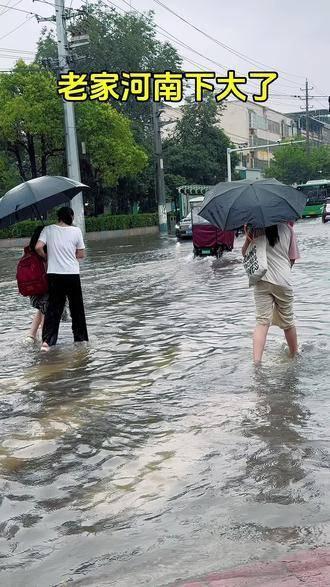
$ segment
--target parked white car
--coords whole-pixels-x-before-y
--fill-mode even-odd
[[[181,220],[176,226],[176,234],[177,238],[181,239],[185,239],[192,238],[192,228],[191,213],[189,213],[186,217]]]

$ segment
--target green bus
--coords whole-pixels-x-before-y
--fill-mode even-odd
[[[303,192],[307,197],[306,207],[305,208],[302,217],[315,217],[322,216],[324,208],[327,198],[330,198],[330,180],[312,180],[297,186],[297,189]]]

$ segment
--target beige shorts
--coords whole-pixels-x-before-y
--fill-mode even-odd
[[[293,291],[266,281],[259,281],[254,287],[254,293],[256,309],[256,318],[257,324],[270,325],[272,324],[277,326],[284,330],[287,330],[294,326],[293,297]]]

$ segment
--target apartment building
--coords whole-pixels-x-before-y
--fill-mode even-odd
[[[330,145],[330,114],[328,110],[325,109],[309,110],[309,131],[311,143],[317,146],[323,144]],[[293,120],[296,126],[297,132],[302,138],[306,136],[306,116],[304,112],[300,110],[301,111],[285,114]]]
[[[267,146],[287,138],[297,138],[297,126],[295,120],[291,117],[260,104],[248,101],[244,102],[235,100],[227,102],[225,110],[219,116],[219,125],[236,146],[260,146],[260,149],[248,152],[242,152],[240,158],[240,169],[253,169],[260,174],[270,163],[274,148]],[[174,131],[177,122],[182,116],[181,107],[174,107],[168,104],[163,104],[162,120],[165,124],[161,132],[164,138]]]
[[[273,150],[277,147],[267,147],[288,138],[296,139],[297,129],[294,120],[285,114],[278,112],[263,105],[252,102],[229,101],[218,123],[236,146],[250,146],[256,147],[260,145],[260,149],[241,154],[241,166],[253,169],[258,169],[261,171],[271,163]]]

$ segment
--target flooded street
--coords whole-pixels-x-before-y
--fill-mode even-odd
[[[1,434],[0,439],[0,584],[4,587],[48,587],[58,585],[160,587],[177,580],[255,560],[269,560],[286,552],[330,544],[330,399],[329,370],[330,226],[313,219],[296,225],[302,260],[294,267],[297,323],[302,350],[301,357],[292,363],[287,357],[280,330],[271,329],[262,369],[256,372],[251,364],[254,305],[240,259],[241,238],[237,240],[235,250],[221,260],[193,259],[191,242],[177,244],[175,238],[91,242],[82,275],[90,342],[86,347],[71,343],[70,324],[62,324],[59,347],[42,357],[37,346],[22,342],[33,313],[27,300],[16,294],[15,270],[20,249],[0,250],[0,352],[1,360],[0,393]]]

